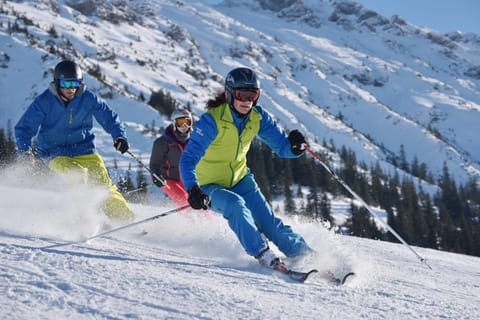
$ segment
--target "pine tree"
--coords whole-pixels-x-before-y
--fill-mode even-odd
[[[409,168],[408,161],[407,161],[405,149],[403,144],[401,144],[400,147],[400,152],[399,159],[400,169],[406,172],[409,172]]]
[[[322,219],[327,221],[332,225],[336,224],[335,223],[334,219],[331,214],[331,206],[330,201],[326,193],[324,193],[321,200],[320,205],[320,214],[322,218]]]
[[[126,173],[126,176],[119,179],[118,188],[120,191],[120,192],[124,193],[131,190],[135,189],[132,179],[131,174],[131,165],[129,165],[129,167]]]
[[[350,215],[347,219],[344,225],[350,232],[352,235],[366,238],[377,239],[382,239],[383,235],[377,227],[375,223],[371,218],[367,209],[363,207],[360,208],[356,207],[351,201],[350,210]]]
[[[439,248],[438,247],[437,238],[438,229],[437,224],[437,218],[434,209],[432,201],[429,195],[425,193],[424,195],[422,192],[421,196],[422,210],[425,221],[426,227],[426,233],[422,235],[422,237],[419,244],[423,246],[428,247],[435,249]]]
[[[295,203],[293,199],[293,194],[290,188],[290,184],[286,183],[284,185],[284,198],[285,196],[284,205],[284,212],[287,214],[293,215],[297,213],[296,207]]]
[[[7,140],[3,129],[0,129],[0,167],[3,166],[5,166],[7,163]]]
[[[16,147],[13,135],[13,132],[10,121],[8,121],[7,126],[7,131],[6,135],[4,129],[0,129],[0,167],[7,165],[11,163],[15,160],[16,156]]]
[[[444,161],[443,174],[439,182],[441,190],[439,201],[445,205],[446,209],[452,218],[454,223],[458,223],[460,219],[463,208],[454,179],[450,175],[448,168]]]
[[[307,216],[312,217],[310,218],[316,219],[321,216],[321,208],[320,201],[317,188],[315,185],[311,185],[309,189],[309,193],[307,197],[307,204],[305,212]]]
[[[369,192],[372,196],[372,201],[377,204],[378,204],[383,207],[386,207],[386,203],[384,193],[385,187],[384,187],[382,182],[383,178],[382,176],[383,176],[382,170],[380,166],[380,163],[377,161],[374,167],[370,169],[371,179],[370,190]]]
[[[439,211],[438,232],[438,246],[440,250],[447,250],[445,251],[452,250],[455,246],[455,232],[456,228],[454,225],[447,208],[442,202],[438,207]]]
[[[355,155],[351,150],[347,150],[346,146],[342,146],[340,154],[340,156],[342,160],[344,165],[340,175],[343,179],[346,184],[350,186],[354,185],[355,184],[355,180],[357,176],[357,171],[356,169],[357,165],[357,161]]]
[[[145,173],[142,166],[139,165],[137,171],[137,187],[138,191],[134,193],[132,198],[131,199],[135,202],[140,203],[144,203],[146,202],[147,190],[147,185],[148,185]]]
[[[403,211],[402,221],[403,225],[400,226],[401,230],[397,230],[405,235],[407,242],[414,244],[419,244],[422,235],[426,233],[426,225],[423,213],[420,208],[420,204],[413,180],[405,178],[401,187],[401,193],[402,197],[401,204]]]

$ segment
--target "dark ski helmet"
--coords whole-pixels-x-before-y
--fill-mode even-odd
[[[245,89],[256,89],[260,90],[260,83],[254,71],[248,68],[244,67],[240,67],[232,70],[227,74],[225,81],[225,90],[227,94],[227,101],[230,105],[233,103],[235,91],[233,90],[242,88]],[[258,98],[253,102],[253,105],[256,105]]]
[[[75,62],[67,60],[64,60],[57,64],[54,70],[54,80],[57,86],[58,86],[59,80],[62,79],[76,79],[82,81],[83,79],[82,71],[78,65]]]

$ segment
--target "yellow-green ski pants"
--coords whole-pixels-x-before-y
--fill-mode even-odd
[[[70,171],[80,172],[82,175],[85,183],[92,183],[98,185],[107,185],[110,196],[103,204],[102,208],[106,215],[111,218],[124,220],[133,221],[134,215],[132,211],[129,207],[125,199],[120,193],[117,188],[110,178],[104,162],[101,156],[97,153],[89,154],[71,157],[65,156],[60,156],[53,159],[48,164],[49,168],[58,173],[64,174]]]

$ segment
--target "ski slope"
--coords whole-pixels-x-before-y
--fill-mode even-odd
[[[297,268],[316,267],[322,270],[355,270],[358,275],[348,286],[337,287],[315,278],[304,284],[294,283],[261,267],[245,253],[220,215],[210,216],[197,212],[185,211],[174,214],[82,244],[49,249],[39,248],[64,241],[79,240],[100,232],[107,220],[95,210],[105,195],[102,191],[89,188],[55,177],[39,179],[16,167],[0,173],[0,319],[330,319],[480,319],[480,258],[415,247],[434,269],[429,271],[404,245],[337,235],[316,224],[288,217],[282,217],[318,251],[318,255],[307,260],[293,263]],[[138,220],[152,216],[171,209],[165,201],[157,205],[132,205]]]

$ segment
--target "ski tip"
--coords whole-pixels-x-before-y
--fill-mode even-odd
[[[301,278],[300,282],[303,283],[314,273],[317,273],[318,271],[317,269],[313,269],[309,271],[304,273],[303,277]]]
[[[353,279],[356,274],[354,273],[356,272],[348,272],[348,273],[344,275],[343,279],[341,280],[341,284],[344,285],[346,284]]]
[[[313,273],[317,273],[319,271],[317,269],[313,269],[307,272],[308,276],[309,275]]]
[[[313,274],[318,272],[318,270],[317,269],[313,269],[305,273],[305,275],[303,279],[302,283],[306,281],[307,281],[308,278]]]

